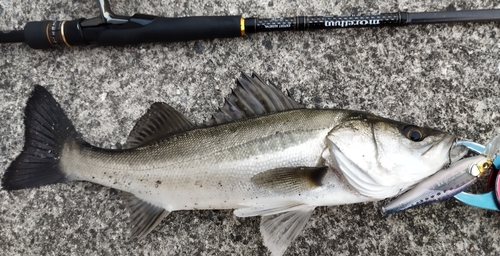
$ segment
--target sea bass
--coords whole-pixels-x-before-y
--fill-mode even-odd
[[[466,147],[454,145],[455,136],[439,131],[378,117],[365,112],[334,109],[304,109],[290,97],[259,77],[242,74],[232,94],[226,98],[224,106],[206,123],[194,125],[166,103],[154,103],[133,129],[124,149],[105,149],[92,146],[83,140],[52,95],[42,86],[35,86],[25,109],[25,144],[23,150],[3,174],[2,187],[6,190],[17,190],[70,181],[88,181],[131,193],[131,217],[133,237],[143,238],[171,211],[202,209],[235,209],[234,214],[239,217],[262,216],[260,228],[264,243],[274,256],[282,255],[291,242],[299,236],[316,207],[375,201],[395,196],[463,156],[467,151]]]

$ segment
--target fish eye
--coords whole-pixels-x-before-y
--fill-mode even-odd
[[[409,139],[416,142],[421,141],[424,139],[423,133],[422,132],[418,127],[412,126],[406,126],[403,130],[403,134]]]

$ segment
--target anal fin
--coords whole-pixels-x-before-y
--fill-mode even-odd
[[[281,215],[268,216],[264,216],[261,218],[260,229],[264,244],[271,252],[272,256],[282,256],[290,244],[301,234],[312,214],[314,207],[308,206],[303,206],[302,208],[280,214]]]
[[[170,212],[160,207],[154,205],[148,202],[142,200],[132,195],[130,197],[130,220],[132,227],[131,236],[136,239],[139,240],[143,238],[150,232],[160,223],[163,218],[167,216]]]

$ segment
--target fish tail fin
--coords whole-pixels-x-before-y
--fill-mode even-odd
[[[39,85],[35,85],[34,89],[29,99],[25,108],[25,143],[22,152],[11,164],[5,172],[1,181],[1,187],[5,190],[16,190],[41,186],[67,181],[68,177],[61,168],[60,160],[63,147],[69,142],[77,140],[77,134],[73,125],[60,106],[49,92],[43,87]]]

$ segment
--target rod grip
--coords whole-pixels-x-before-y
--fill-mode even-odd
[[[32,48],[37,49],[46,49],[55,47],[49,42],[48,36],[49,24],[53,21],[35,21],[33,22],[29,22],[25,25],[24,30],[24,42]]]
[[[203,16],[191,17],[173,18],[155,17],[151,20],[147,20],[146,18],[136,14],[127,23],[118,25],[112,25],[105,29],[99,32],[93,43],[104,46],[119,46],[146,43],[153,43],[170,42],[194,40],[219,38],[238,37],[244,35],[244,30],[241,26],[242,21],[241,16],[226,16],[222,17],[212,16]]]
[[[70,21],[36,21],[27,23],[24,28],[24,42],[33,49],[46,49],[64,46],[70,47],[71,46],[78,46],[87,45],[86,41],[85,41],[81,32],[80,21],[82,20],[74,20]]]

